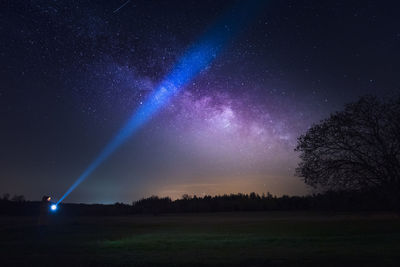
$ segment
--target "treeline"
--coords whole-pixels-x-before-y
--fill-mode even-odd
[[[54,213],[58,216],[64,215],[91,216],[117,216],[135,214],[152,214],[156,215],[166,213],[188,213],[211,212],[257,211],[358,211],[399,211],[399,204],[385,196],[372,192],[356,192],[346,191],[338,192],[331,191],[321,194],[316,194],[305,196],[283,196],[277,197],[269,193],[260,195],[255,193],[245,194],[235,194],[212,196],[203,196],[203,197],[184,195],[180,199],[174,200],[168,197],[160,197],[154,196],[135,201],[131,204],[116,203],[111,205],[95,204],[79,204],[63,203],[59,205],[59,209]],[[0,214],[15,215],[38,215],[40,210],[40,202],[34,201],[25,201],[23,197],[15,198],[3,198],[0,198]]]
[[[132,213],[151,213],[155,214],[166,213],[195,212],[223,212],[246,211],[286,211],[305,210],[328,211],[385,211],[398,210],[398,203],[374,192],[338,192],[330,191],[322,194],[316,194],[304,196],[288,196],[286,195],[278,197],[269,193],[260,195],[255,193],[245,194],[235,194],[201,197],[185,195],[181,198],[176,200],[172,200],[167,197],[162,198],[154,196],[136,201],[132,203]]]
[[[5,193],[1,196],[3,197],[0,197],[0,202],[1,200],[5,201],[22,202],[26,201],[25,200],[25,196],[21,195],[13,195],[11,198],[11,195],[7,193]]]

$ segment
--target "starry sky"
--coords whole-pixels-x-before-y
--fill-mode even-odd
[[[229,193],[270,192],[277,195],[303,195],[311,192],[294,173],[299,156],[293,151],[297,137],[315,123],[362,95],[371,94],[387,98],[400,90],[400,22],[398,1],[304,0],[266,0],[262,8],[226,45],[216,59],[194,78],[146,124],[138,131],[66,198],[65,202],[107,203],[128,202],[152,195],[179,197],[184,194],[203,196]],[[239,1],[151,1],[147,0],[69,1],[46,0],[30,1],[17,0],[0,2],[0,193],[22,194],[33,201],[46,194],[59,198],[79,176],[170,71],[185,51],[228,10]]]

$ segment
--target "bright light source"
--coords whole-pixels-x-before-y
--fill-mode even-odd
[[[57,205],[53,204],[53,206],[52,204],[50,208],[53,212],[54,211],[57,209]]]

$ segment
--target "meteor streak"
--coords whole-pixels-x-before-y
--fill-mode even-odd
[[[122,8],[128,4],[131,0],[129,0],[127,1],[119,7],[112,12],[115,13],[117,12]]]
[[[250,1],[243,1],[236,5],[219,20],[196,42],[185,52],[175,65],[172,70],[155,89],[146,100],[131,116],[126,123],[117,133],[101,152],[58,201],[55,207],[95,170],[119,147],[136,131],[147,122],[174,96],[189,82],[202,71],[205,70],[227,44],[242,27],[253,18],[258,9],[259,11],[262,1],[256,0]]]

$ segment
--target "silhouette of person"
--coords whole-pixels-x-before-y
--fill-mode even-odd
[[[49,196],[43,196],[42,199],[40,206],[40,211],[38,223],[40,227],[44,227],[48,225],[48,219],[51,202],[50,203],[51,197]]]

